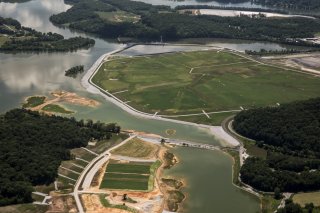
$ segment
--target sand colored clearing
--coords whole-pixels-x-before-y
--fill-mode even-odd
[[[300,204],[301,206],[305,206],[304,205],[312,202],[315,206],[320,206],[320,191],[316,192],[302,193],[295,194],[293,197],[293,201],[296,203]]]
[[[54,193],[50,193],[50,194],[52,197],[52,204],[51,204],[47,213],[65,213],[63,212],[76,213],[77,211],[77,210],[74,199],[73,198],[71,195],[64,196],[60,196],[59,194]]]
[[[82,97],[78,95],[75,93],[68,92],[64,91],[55,91],[51,93],[54,97],[58,99],[58,101],[65,102],[73,104],[85,106],[94,107],[98,106],[100,104],[99,102],[88,98]]]
[[[168,135],[171,136],[176,134],[176,130],[174,129],[168,129],[164,132]]]
[[[146,159],[153,159],[156,157],[158,150],[159,146],[144,141],[137,138],[135,138],[129,141],[125,144],[119,147],[111,152],[113,154],[131,157]]]
[[[46,97],[43,103],[34,107],[27,108],[34,111],[36,111],[43,112],[47,114],[53,114],[54,112],[45,111],[44,108],[47,106],[52,105],[56,105],[60,107],[66,111],[66,112],[70,112],[60,105],[55,103],[57,103],[62,102],[67,103],[84,106],[93,107],[100,105],[100,103],[99,102],[88,98],[82,97],[74,93],[63,91],[57,90],[59,91],[55,91],[51,92],[51,95],[55,98],[49,99],[51,98]]]
[[[128,213],[128,211],[120,209],[114,208],[108,208],[103,206],[100,201],[99,195],[95,194],[83,194],[82,196],[81,194],[82,201],[83,203],[87,213],[107,213],[105,212],[112,213]]]
[[[130,130],[121,130],[124,132],[132,134],[136,134],[138,136],[144,136],[148,137],[161,138],[161,136],[156,134],[143,132],[142,131]]]

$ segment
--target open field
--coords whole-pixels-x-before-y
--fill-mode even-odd
[[[106,195],[101,194],[100,196],[99,194],[100,202],[104,207],[106,207],[119,209],[126,210],[127,212],[131,212],[135,213],[138,212],[138,211],[129,207],[125,205],[118,205],[110,204],[110,202],[106,199]]]
[[[61,167],[58,169],[58,173],[73,179],[76,180],[77,180],[80,175],[76,173],[63,169]]]
[[[107,166],[106,172],[101,183],[100,188],[116,189],[137,190],[149,190],[153,189],[154,182],[156,169],[161,165],[160,160],[152,164],[148,163],[148,164],[139,164],[131,162],[129,163],[109,163]]]
[[[17,205],[13,205],[2,207],[0,207],[0,212],[3,213],[43,213],[47,212],[48,208],[48,206],[39,205],[27,204],[21,204]]]
[[[209,118],[205,115],[187,116],[174,118],[180,120],[185,121],[202,124],[215,125],[220,125],[224,119],[228,117],[236,114],[238,112],[223,112],[225,113],[221,113],[209,114]]]
[[[125,134],[112,134],[112,135],[111,139],[107,140],[98,141],[95,146],[90,146],[90,144],[87,148],[96,153],[99,154],[103,152],[113,146],[116,145],[124,140],[129,137]]]
[[[118,10],[117,11],[107,12],[96,12],[99,16],[102,19],[109,22],[129,22],[133,23],[136,22],[140,20],[140,16],[139,16],[135,14],[124,11]]]
[[[148,188],[148,181],[143,180],[139,179],[128,179],[124,180],[114,179],[108,179],[105,181],[103,181],[100,187],[102,188],[115,189],[120,189],[139,190],[147,190]]]
[[[316,206],[320,206],[320,191],[318,192],[302,193],[295,194],[293,197],[293,201],[296,203],[301,204],[299,205],[303,206],[308,203],[312,203],[311,202]]]
[[[44,111],[56,113],[69,114],[74,113],[71,111],[67,110],[61,106],[56,104],[49,104],[45,106],[41,109]]]
[[[30,96],[32,97],[28,97],[26,100],[26,103],[23,104],[24,109],[25,108],[34,107],[40,105],[44,103],[46,98],[45,96]]]
[[[150,164],[136,164],[132,163],[128,164],[126,163],[122,164],[118,163],[119,164],[108,164],[106,171],[106,172],[121,173],[128,173],[145,174],[150,174]]]
[[[76,157],[83,159],[87,161],[91,161],[92,159],[96,157],[97,156],[89,152],[88,151],[81,148],[76,148],[71,150],[71,154],[75,156]]]
[[[149,179],[149,175],[132,174],[128,173],[130,174],[109,173],[106,173],[105,176],[105,178],[112,179],[119,179],[117,180],[124,179],[136,179],[147,180]]]
[[[0,33],[0,45],[1,47],[3,43],[4,44],[6,41],[11,40],[6,36],[2,36]]]
[[[147,142],[145,142],[137,138],[134,138],[123,145],[119,147],[111,152],[113,154],[125,156],[140,158],[153,158],[155,157],[158,150],[158,146]]]
[[[94,83],[124,101],[130,101],[128,104],[137,109],[144,112],[154,113],[158,112],[158,115],[173,115],[197,113],[221,111],[262,106],[275,106],[280,103],[317,97],[320,86],[320,79],[317,77],[275,67],[257,62],[241,55],[225,51],[209,51],[171,53],[122,58],[117,58],[104,63],[92,79]],[[225,115],[217,115],[212,116],[213,121],[201,115],[193,118],[180,117],[176,119],[197,121],[199,116],[201,123],[219,123]]]

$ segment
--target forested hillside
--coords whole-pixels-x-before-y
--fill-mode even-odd
[[[234,119],[233,127],[240,134],[255,140],[258,146],[267,150],[267,158],[263,159],[255,157],[249,157],[241,169],[241,177],[242,181],[260,190],[267,191],[274,191],[276,187],[283,191],[288,191],[292,192],[316,190],[320,190],[320,98],[297,102],[282,105],[278,107],[270,107],[248,110],[240,112]]]
[[[72,8],[65,12],[51,16],[50,20],[55,24],[68,25],[69,27],[87,32],[94,33],[106,38],[127,37],[131,37],[139,39],[154,39],[158,40],[161,36],[166,40],[171,40],[185,38],[201,38],[199,37],[222,38],[248,39],[284,42],[290,42],[297,45],[297,41],[291,39],[300,38],[313,37],[315,33],[320,32],[320,21],[316,19],[300,18],[274,18],[256,17],[254,18],[246,16],[238,17],[200,16],[196,16],[188,14],[180,14],[177,11],[166,6],[154,6],[149,4],[127,0],[99,0],[94,3],[83,0],[79,0]],[[131,16],[136,16],[136,19],[127,19]]]
[[[71,158],[69,150],[77,147],[86,146],[88,141],[92,138],[100,139],[111,137],[111,132],[119,132],[119,127],[114,124],[93,123],[91,120],[87,122],[56,116],[41,115],[36,112],[28,111],[24,109],[14,109],[0,116],[0,172],[0,206],[12,204],[30,202],[32,201],[31,194],[34,185],[48,184],[53,182],[57,176],[57,170],[62,160],[68,160]]]
[[[80,48],[89,48],[96,42],[92,39],[80,37],[76,37],[65,39],[62,35],[55,33],[44,33],[38,32],[30,28],[24,27],[17,21],[13,19],[0,17],[0,51],[34,51],[38,52],[47,51],[72,51],[76,50]]]
[[[320,157],[320,98],[304,101],[281,105],[280,107],[271,107],[242,111],[234,118],[234,129],[241,134],[245,136],[261,142],[266,145],[270,145],[275,147],[285,153],[294,153],[298,155],[311,155],[316,157]]]
[[[237,3],[252,2],[252,3],[265,5],[270,7],[279,8],[291,9],[304,10],[315,10],[320,9],[320,1],[318,0],[214,0],[218,2],[227,4],[232,3]],[[209,2],[212,0],[198,0],[196,1],[203,2]]]
[[[265,5],[277,8],[282,8],[300,10],[316,10],[320,9],[320,1],[318,0],[252,0],[252,2],[259,4]],[[242,0],[238,0],[240,1]]]

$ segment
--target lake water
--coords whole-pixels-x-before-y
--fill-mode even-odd
[[[67,108],[77,112],[73,115],[77,118],[89,118],[106,122],[117,122],[125,129],[133,129],[165,135],[165,129],[176,129],[178,133],[173,137],[199,142],[215,144],[220,144],[207,130],[194,127],[166,122],[143,119],[128,114],[111,103],[107,102],[100,96],[87,93],[80,85],[80,77],[73,79],[64,76],[64,71],[72,66],[83,64],[87,70],[100,55],[118,48],[122,45],[98,38],[94,38],[97,44],[88,50],[81,50],[73,53],[11,54],[0,53],[0,112],[4,112],[12,108],[20,106],[26,96],[35,95],[47,95],[53,90],[59,89],[76,92],[81,95],[95,99],[103,103],[96,109],[65,104]],[[234,187],[231,182],[231,169],[232,163],[231,159],[222,153],[192,149],[178,149],[177,154],[181,157],[182,163],[171,171],[172,175],[178,175],[184,177],[188,180],[187,192],[189,197],[184,206],[185,212],[256,212],[259,208],[259,202],[255,197]],[[61,0],[36,0],[20,4],[0,3],[0,12],[1,16],[16,18],[24,25],[45,32],[51,31],[59,33],[67,37],[85,34],[58,28],[51,24],[48,20],[51,14],[62,12],[70,7]],[[220,46],[232,46],[237,48],[237,44],[233,41],[209,41]],[[248,42],[242,46],[253,47],[260,42]],[[270,44],[280,48],[284,48],[276,44]],[[134,50],[139,52],[144,50]]]

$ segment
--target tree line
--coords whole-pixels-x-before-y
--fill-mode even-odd
[[[82,73],[84,70],[84,66],[82,65],[77,65],[79,66],[75,66],[65,71],[65,76],[74,77],[74,78],[76,77],[78,73]]]
[[[102,11],[107,12],[115,10],[121,10],[140,15],[141,19],[138,23],[122,22],[115,22],[104,20],[95,12],[101,11],[92,6],[85,0],[81,0],[77,3],[75,3],[73,7],[67,11],[50,17],[51,21],[56,24],[68,24],[70,28],[92,33],[97,34],[102,37],[109,38],[126,37],[130,37],[143,40],[145,39],[158,40],[161,36],[166,40],[173,40],[185,38],[223,38],[240,39],[261,40],[275,42],[279,42],[296,45],[307,45],[307,43],[296,39],[299,38],[313,37],[315,33],[320,32],[320,21],[317,19],[309,19],[300,17],[282,18],[249,17],[245,16],[237,17],[224,17],[204,15],[197,16],[186,14],[179,14],[177,11],[166,6],[154,6],[149,4],[127,0],[99,0],[94,3],[104,5]]]
[[[254,4],[258,4],[271,7],[298,10],[316,10],[320,8],[320,1],[316,0],[215,0],[215,1],[226,4],[233,3],[239,3],[250,2]],[[199,2],[209,2],[212,0],[196,0]]]
[[[320,9],[320,1],[318,0],[251,0],[252,3],[264,5],[273,7],[277,8],[281,8],[299,10],[315,10]]]
[[[233,10],[246,11],[263,12],[267,12],[285,14],[289,14],[288,12],[280,9],[261,8],[257,8],[241,7],[223,6],[202,5],[201,5],[179,5],[175,7],[175,10],[181,10],[200,9],[208,9],[227,10]]]
[[[63,160],[71,160],[70,149],[85,146],[91,138],[100,139],[108,139],[112,136],[112,132],[116,133],[120,131],[120,127],[115,124],[106,124],[89,120],[86,122],[82,120],[78,121],[73,118],[66,118],[53,115],[53,116],[44,115],[24,109],[14,109],[0,116],[0,178],[0,206],[21,203],[32,202],[31,192],[33,191],[33,186],[38,185],[49,184],[53,182],[57,176],[58,168]]]
[[[257,157],[249,157],[245,162],[240,171],[241,179],[244,183],[248,184],[259,190],[271,192],[277,188],[283,191],[295,192],[316,190],[320,190],[320,98],[310,99],[311,100],[299,101],[275,107],[266,107],[242,111],[234,117],[233,128],[240,134],[244,136],[255,140],[257,146],[267,150],[267,157],[264,159]]]
[[[21,25],[18,21],[8,18],[4,18],[0,17],[0,33],[9,35],[10,39],[0,46],[0,51],[36,51],[74,51],[81,48],[88,48],[94,45],[95,41],[92,39],[81,37],[74,37],[66,39],[60,34],[50,32],[46,33],[42,33],[30,28],[21,26]],[[6,26],[12,26],[11,28]],[[12,29],[13,26],[15,29]]]

